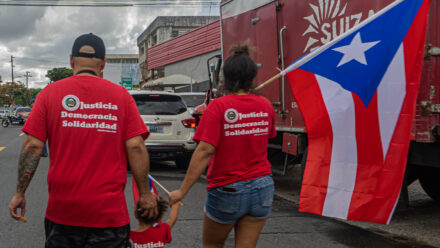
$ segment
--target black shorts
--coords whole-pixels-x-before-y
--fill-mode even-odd
[[[45,229],[46,237],[45,248],[71,248],[75,247],[94,248],[127,248],[129,241],[130,228],[129,224],[121,227],[97,228],[78,227],[58,224],[47,219],[45,219]]]

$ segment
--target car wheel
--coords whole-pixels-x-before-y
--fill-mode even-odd
[[[180,169],[184,169],[188,168],[191,158],[190,156],[181,156],[183,157],[179,157],[176,159],[175,160],[176,167]]]

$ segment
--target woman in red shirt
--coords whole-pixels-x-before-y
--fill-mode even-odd
[[[274,190],[274,186],[271,174],[271,165],[267,159],[267,150],[268,140],[276,136],[274,111],[270,103],[266,98],[249,93],[257,72],[257,66],[249,56],[249,50],[247,45],[235,47],[231,50],[233,54],[226,61],[223,68],[225,83],[225,89],[231,93],[212,102],[205,111],[194,137],[199,143],[192,157],[188,171],[180,189],[170,193],[170,204],[182,200],[207,167],[208,194],[205,206],[205,214],[203,232],[203,247],[222,247],[230,231],[235,227],[235,241],[236,247],[255,247],[264,224],[271,211]]]

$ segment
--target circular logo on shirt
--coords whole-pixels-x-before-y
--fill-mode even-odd
[[[237,121],[239,117],[239,115],[237,111],[237,110],[231,108],[231,109],[226,110],[225,115],[225,117],[224,115],[226,121],[230,123],[233,123]]]
[[[62,101],[62,104],[65,109],[69,111],[74,111],[78,109],[80,105],[80,101],[78,97],[74,95],[68,95],[64,97]]]

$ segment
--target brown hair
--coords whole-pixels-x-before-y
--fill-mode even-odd
[[[143,217],[143,216],[140,215],[143,213],[137,210],[140,208],[139,204],[139,200],[136,205],[135,216],[140,222],[147,224],[153,224],[159,222],[162,218],[165,212],[167,211],[168,207],[168,202],[161,197],[159,197],[159,199],[157,202],[158,211],[158,215],[154,218],[148,218],[148,216]]]
[[[257,66],[254,61],[250,58],[249,53],[250,49],[249,45],[245,43],[232,46],[230,50],[231,56],[226,60],[223,68],[225,84],[225,89],[231,92],[237,92],[242,89],[247,91],[251,89],[253,81],[257,74]]]

